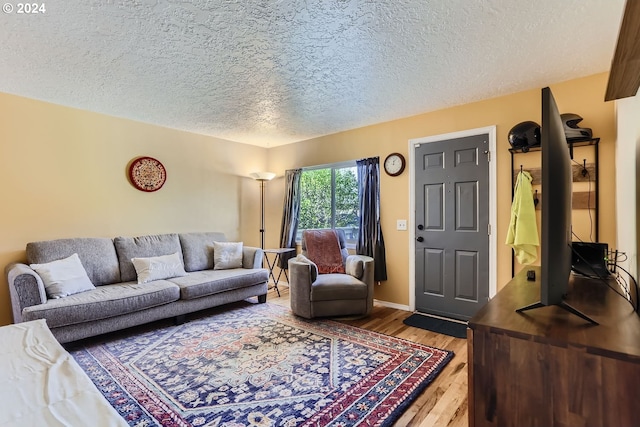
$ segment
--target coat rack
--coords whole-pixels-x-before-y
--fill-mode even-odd
[[[534,206],[537,207],[538,203],[539,203],[538,190],[536,189],[534,194],[533,197]],[[523,165],[520,165],[520,173],[524,172],[523,171]],[[513,198],[513,193],[512,196]],[[586,163],[586,160],[585,161]]]

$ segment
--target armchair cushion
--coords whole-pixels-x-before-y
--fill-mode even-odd
[[[312,302],[319,301],[351,300],[366,299],[368,290],[367,285],[353,276],[345,274],[336,273],[332,274],[327,274],[319,275],[316,280],[312,283],[310,299]]]

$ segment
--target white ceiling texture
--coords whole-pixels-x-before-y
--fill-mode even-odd
[[[58,104],[260,146],[270,147],[524,90],[609,70],[624,7],[624,0],[160,0],[45,0],[45,13],[20,15],[17,2],[2,0],[14,7],[10,14],[6,4],[0,16],[0,91]]]

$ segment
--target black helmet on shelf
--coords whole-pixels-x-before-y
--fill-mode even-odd
[[[567,141],[573,141],[588,140],[592,139],[592,130],[589,128],[579,128],[578,123],[584,119],[580,116],[573,113],[566,113],[560,115],[563,123],[565,135]]]
[[[520,149],[525,152],[529,150],[530,147],[539,146],[540,144],[540,125],[532,121],[524,121],[514,126],[509,132],[508,137],[509,142],[514,149]]]

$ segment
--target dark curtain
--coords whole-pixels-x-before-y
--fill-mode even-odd
[[[280,238],[280,248],[296,248],[296,237],[298,225],[300,208],[300,180],[302,169],[286,170],[285,177],[285,193]],[[281,254],[279,261],[279,267],[283,269],[288,269],[288,260],[296,256],[296,251],[285,254]]]
[[[378,282],[387,280],[386,259],[385,249],[382,231],[380,221],[380,197],[379,184],[380,180],[379,161],[378,157],[363,159],[357,161],[358,181],[358,191],[360,203],[360,219],[358,239],[356,250],[357,254],[369,256],[374,258],[375,268],[374,280]]]

